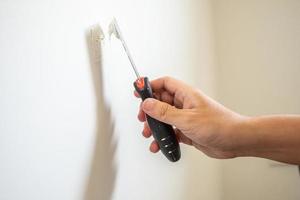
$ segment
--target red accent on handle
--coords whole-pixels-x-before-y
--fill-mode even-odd
[[[144,79],[144,77],[141,77],[137,79],[136,82],[137,87],[141,90],[144,89],[145,84]]]

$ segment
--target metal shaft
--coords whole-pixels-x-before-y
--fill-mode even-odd
[[[117,22],[115,18],[114,17],[113,21],[115,28],[116,33],[119,38],[122,43],[124,49],[127,55],[133,69],[138,79],[139,77],[140,79],[140,76],[138,72],[135,64],[133,60],[127,45],[124,39]]]

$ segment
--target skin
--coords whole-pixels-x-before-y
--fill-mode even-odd
[[[248,156],[255,157],[260,157],[293,164],[300,164],[300,115],[274,115],[254,117],[247,117],[230,110],[204,94],[199,90],[171,77],[164,77],[151,81],[151,86],[156,99],[148,98],[141,104],[138,115],[138,119],[144,123],[143,136],[149,138],[152,134],[145,118],[145,114],[175,127],[175,131],[179,142],[193,146],[207,155],[214,158],[223,159]],[[154,153],[159,152],[159,146],[154,140],[150,146],[150,151]],[[139,97],[138,93],[134,92],[135,96]]]

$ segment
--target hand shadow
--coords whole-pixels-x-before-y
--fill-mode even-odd
[[[101,41],[103,34],[100,26],[94,26],[86,35],[86,39],[92,76],[97,107],[96,114],[97,112],[96,137],[93,156],[86,190],[84,196],[84,200],[107,200],[112,199],[114,188],[116,176],[116,168],[114,164],[114,160],[116,148],[116,142],[113,140],[114,124],[111,119],[111,112],[109,107],[105,104],[103,88],[103,77],[101,53]]]

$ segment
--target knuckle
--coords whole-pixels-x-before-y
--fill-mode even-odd
[[[163,78],[165,82],[165,83],[170,82],[172,78],[169,76],[164,76]]]
[[[170,106],[166,104],[164,104],[161,106],[160,113],[159,114],[161,119],[163,120],[167,118],[168,116],[168,114]]]
[[[171,78],[170,76],[164,76],[163,79],[168,80],[172,79]]]

